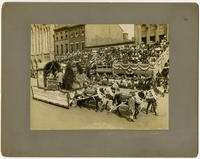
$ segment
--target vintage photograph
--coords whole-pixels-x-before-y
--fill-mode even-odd
[[[31,79],[30,94],[30,130],[112,130],[165,130],[169,129],[169,31],[169,24],[32,24],[30,28],[31,36],[31,46],[30,51],[31,55],[30,70]]]

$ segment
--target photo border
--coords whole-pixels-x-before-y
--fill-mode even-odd
[[[2,123],[1,138],[2,154],[5,156],[15,156],[19,157],[26,156],[65,157],[63,156],[74,157],[173,157],[195,157],[198,152],[198,86],[198,20],[198,5],[195,3],[41,3],[22,3],[8,2],[3,4],[2,11],[2,115]],[[170,62],[169,126],[169,130],[30,130],[30,30],[30,24],[65,24],[71,24],[169,24]]]

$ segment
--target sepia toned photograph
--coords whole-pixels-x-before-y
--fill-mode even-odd
[[[33,130],[169,130],[169,24],[31,24],[30,30],[31,34],[31,46],[30,89],[31,93],[30,106],[30,129]]]

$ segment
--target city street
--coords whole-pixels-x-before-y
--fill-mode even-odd
[[[31,98],[31,130],[59,130],[82,129],[127,129],[142,130],[147,129],[145,130],[152,129],[168,129],[168,94],[164,95],[166,96],[158,98],[158,109],[157,107],[158,116],[156,116],[151,112],[147,115],[142,112],[138,115],[138,119],[133,122],[129,122],[126,118],[120,117],[113,113],[104,110],[103,112],[96,112],[92,109],[88,110],[87,108],[71,107],[67,109],[50,104],[40,101]]]
[[[161,88],[161,92],[168,90],[169,74],[169,24],[31,24],[31,77],[36,77],[35,79],[31,78],[31,86],[35,86],[30,93],[34,93],[34,100],[31,94],[30,107],[30,111],[31,119],[30,124],[32,130],[59,130],[118,129],[141,130],[165,130],[169,128],[169,94],[157,97],[158,90],[151,88]],[[101,102],[98,107],[105,106],[110,94],[114,99],[115,104],[122,104],[117,111],[112,109],[112,103],[108,104],[113,112],[106,110],[102,111],[96,111],[92,108],[88,109],[89,106],[96,107],[96,102]],[[129,99],[129,104],[134,106],[135,102],[140,103],[144,109],[137,115],[137,110],[134,115],[138,118],[133,121],[129,121],[130,119],[131,106],[128,109],[128,105],[123,103]],[[157,110],[158,116],[151,112],[146,114],[145,109],[147,105],[145,98],[155,105],[154,99],[157,99]],[[120,88],[119,92],[112,95],[111,86],[115,91]],[[131,91],[137,91],[132,99],[130,99]],[[49,103],[55,103],[62,106],[70,106],[69,109]],[[72,106],[77,100],[79,100],[79,106]],[[77,90],[69,93],[65,93],[69,90]],[[106,86],[109,89],[99,89]]]

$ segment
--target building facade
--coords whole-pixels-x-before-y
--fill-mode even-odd
[[[85,25],[86,43],[85,41],[86,47],[98,46],[103,45],[108,45],[116,43],[120,43],[127,42],[128,40],[128,34],[126,33],[125,32],[119,24],[87,24]]]
[[[135,24],[134,27],[134,38],[135,42],[140,44],[142,42],[147,43],[147,44],[151,42],[157,42],[161,41],[164,37],[165,35],[168,42],[169,38],[169,24]]]
[[[32,24],[31,27],[31,69],[36,70],[37,68],[38,63],[44,62],[46,61],[50,61],[54,59],[54,42],[53,37],[54,31],[54,25],[48,24]]]
[[[54,34],[55,54],[55,58],[58,59],[62,59],[66,57],[67,55],[67,54],[75,52],[84,50],[85,46],[85,25],[81,24],[59,24],[61,25],[56,25],[54,30]]]

